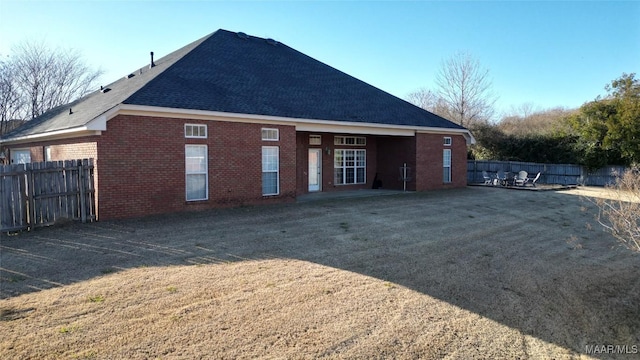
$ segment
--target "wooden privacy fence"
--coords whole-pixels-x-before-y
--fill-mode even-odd
[[[8,165],[0,166],[0,231],[11,231],[29,229],[72,220],[95,221],[96,217],[96,210],[93,159],[75,160]]]
[[[484,182],[482,172],[486,171],[490,173],[494,173],[500,170],[512,173],[516,173],[522,170],[527,171],[533,178],[538,172],[542,173],[538,183],[572,185],[604,186],[615,182],[616,174],[620,174],[627,169],[622,166],[609,166],[593,171],[589,171],[583,166],[572,164],[545,164],[524,162],[504,161],[482,160],[468,160],[467,165],[467,177],[468,183],[480,183]]]

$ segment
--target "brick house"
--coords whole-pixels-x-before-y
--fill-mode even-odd
[[[308,192],[350,190],[380,186],[387,189],[403,189],[399,169],[405,163],[412,169],[408,189],[419,191],[466,186],[466,146],[475,140],[468,130],[337,70],[276,41],[223,30],[219,30],[155,61],[152,54],[150,64],[82,98],[48,112],[3,137],[0,145],[11,162],[51,161],[91,157],[95,159],[99,219],[109,219],[217,207],[289,201]]]

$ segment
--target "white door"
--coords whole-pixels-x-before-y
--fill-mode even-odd
[[[321,187],[321,178],[322,180],[321,171],[321,149],[309,149],[308,156],[308,191],[313,192],[320,191]]]
[[[12,149],[10,153],[11,153],[11,164],[23,164],[30,163],[31,161],[30,150],[16,150]]]

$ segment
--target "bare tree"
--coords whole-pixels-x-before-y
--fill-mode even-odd
[[[426,88],[421,88],[407,95],[406,100],[419,107],[426,110],[443,117],[447,117],[449,113],[447,105],[443,99],[439,97],[439,95],[430,90]]]
[[[411,103],[421,108],[432,112],[435,107],[437,100],[437,95],[429,89],[425,88],[421,88],[409,94],[406,99]]]
[[[489,70],[482,67],[479,61],[468,53],[460,52],[444,61],[441,68],[436,77],[436,83],[438,87],[438,96],[446,103],[448,112],[446,117],[462,126],[468,127],[477,123],[485,122],[492,118],[494,111],[494,106],[496,98],[491,91],[492,84],[489,75]]]
[[[13,66],[11,62],[0,60],[0,135],[1,135],[12,129],[12,120],[19,118],[21,112],[23,108],[23,101],[16,87]]]
[[[623,173],[610,188],[612,196],[607,199],[596,199],[595,202],[599,210],[597,218],[598,222],[614,236],[623,246],[632,251],[636,252],[640,252],[640,172],[638,168],[633,168]]]
[[[513,107],[511,114],[502,117],[497,123],[498,127],[507,135],[525,136],[536,135],[571,134],[571,127],[567,119],[576,110],[560,107],[538,110],[533,110],[529,103],[525,103],[519,107]]]
[[[42,42],[23,42],[12,49],[13,53],[9,60],[13,75],[14,86],[24,104],[21,115],[25,119],[35,118],[48,110],[60,105],[68,103],[86,94],[91,88],[95,87],[98,79],[102,74],[102,70],[93,70],[86,65],[77,51],[65,49],[51,49]]]
[[[517,116],[525,120],[534,113],[542,111],[538,108],[537,110],[535,105],[531,102],[525,102],[521,104],[516,106],[514,105],[511,106],[511,116]]]

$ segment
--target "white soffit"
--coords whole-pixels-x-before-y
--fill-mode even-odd
[[[295,126],[297,131],[362,134],[400,136],[414,136],[418,128],[413,126],[382,124],[340,121],[282,117],[262,115],[231,113],[197,110],[131,105],[123,104],[107,115],[107,120],[118,115],[135,115],[178,118],[197,120],[222,121]],[[449,130],[438,128],[421,128],[421,132],[443,131],[443,133],[454,133],[460,131],[455,129]]]

